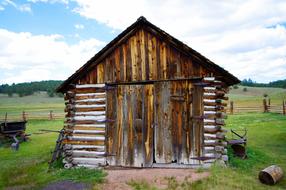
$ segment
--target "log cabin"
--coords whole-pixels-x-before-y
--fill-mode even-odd
[[[58,87],[57,91],[64,94],[66,115],[64,124],[65,136],[63,142],[63,151],[65,168],[76,167],[87,167],[94,168],[107,166],[126,167],[166,167],[183,168],[200,166],[208,166],[218,160],[227,162],[224,122],[226,115],[226,104],[228,87],[241,82],[237,78],[202,55],[148,21],[143,17],[139,17],[137,21],[127,28]]]

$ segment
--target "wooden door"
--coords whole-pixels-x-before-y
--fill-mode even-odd
[[[200,153],[200,148],[202,143],[201,139],[202,135],[201,127],[201,121],[193,118],[195,118],[201,114],[201,108],[200,93],[196,86],[195,88],[190,81],[172,81],[170,82],[158,82],[153,85],[155,90],[154,95],[154,114],[155,112],[154,120],[155,124],[154,133],[154,159],[156,163],[165,164],[177,163],[180,164],[198,164],[198,162],[195,158],[199,157]]]
[[[146,85],[119,85],[108,93],[107,98],[107,117],[109,120],[107,127],[107,150],[109,157],[108,161],[110,165],[116,165],[138,167],[148,167],[152,165],[153,161],[153,125],[153,98],[154,88],[152,84]]]

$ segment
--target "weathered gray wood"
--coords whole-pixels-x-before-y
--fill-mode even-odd
[[[173,148],[171,139],[172,139],[171,123],[170,96],[170,83],[166,82],[161,82],[163,83],[157,83],[154,88],[155,92],[155,129],[154,127],[155,133],[155,157],[156,163],[170,163],[172,162],[173,154]]]

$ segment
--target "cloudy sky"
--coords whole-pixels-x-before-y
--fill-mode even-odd
[[[151,22],[196,50],[241,79],[250,78],[258,82],[267,82],[286,78],[286,0],[223,0],[219,1],[211,0],[114,0],[14,0],[0,0],[0,84],[56,79],[64,80],[122,31],[136,20],[139,16],[143,15]]]

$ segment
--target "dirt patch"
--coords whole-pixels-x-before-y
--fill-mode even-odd
[[[209,176],[209,172],[202,172],[198,173],[195,169],[125,169],[123,170],[105,170],[108,174],[106,178],[106,183],[101,186],[101,189],[108,190],[127,190],[132,189],[127,183],[133,180],[136,181],[141,181],[146,182],[152,186],[162,189],[167,188],[168,184],[168,179],[172,178],[179,183],[181,183],[185,180],[192,182],[205,178]]]
[[[93,187],[89,184],[83,183],[77,183],[68,180],[62,181],[61,181],[49,184],[49,185],[42,189],[45,190],[88,190],[92,188]]]

